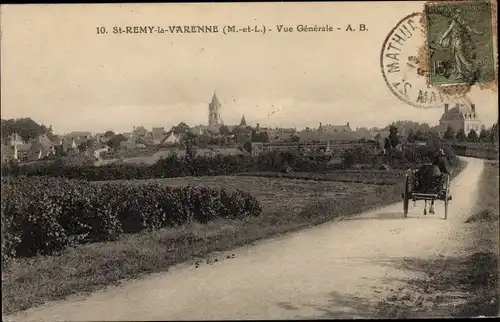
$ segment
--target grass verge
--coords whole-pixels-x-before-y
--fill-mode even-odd
[[[332,183],[328,187],[321,183],[310,182],[315,186],[305,186],[301,180],[296,183],[297,189],[291,194],[285,196],[281,191],[290,190],[291,179],[282,180],[287,188],[279,190],[276,186],[271,187],[273,199],[270,198],[270,192],[261,192],[264,210],[264,216],[242,220],[219,220],[204,225],[198,224],[190,224],[182,227],[128,235],[115,242],[99,243],[71,248],[52,256],[41,256],[16,260],[2,271],[2,305],[4,314],[11,314],[53,300],[57,300],[72,294],[90,292],[117,283],[121,280],[139,277],[143,274],[166,271],[170,266],[199,257],[203,257],[212,252],[227,250],[262,239],[324,223],[339,217],[344,217],[399,201],[402,185],[380,186],[359,191],[363,185],[352,184],[353,190],[348,194],[327,194],[328,189],[335,187],[339,190],[345,190],[346,183]],[[299,195],[304,195],[302,207],[297,211],[291,211],[280,203],[292,204],[297,209]],[[264,189],[260,181],[254,185],[262,191]],[[463,164],[454,172],[455,176],[464,168]],[[271,204],[279,204],[279,207],[271,208]]]

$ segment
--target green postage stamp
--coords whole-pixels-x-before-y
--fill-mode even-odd
[[[495,63],[493,43],[492,14],[491,3],[482,1],[455,1],[451,2],[428,3],[425,7],[425,12],[427,24],[427,40],[429,59],[429,81],[431,85],[462,84],[488,83],[495,79]]]

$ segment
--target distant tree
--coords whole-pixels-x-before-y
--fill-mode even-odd
[[[107,145],[111,148],[116,150],[117,149],[120,147],[120,142],[128,140],[127,139],[124,135],[120,134],[116,134],[118,135],[114,135],[108,140]]]
[[[391,126],[397,128],[400,133],[407,133],[411,130],[415,133],[419,131],[420,131],[426,135],[431,129],[430,125],[426,123],[420,123],[413,121],[404,120],[401,120],[394,122],[390,125],[389,125],[382,129],[383,130],[390,130]],[[372,127],[371,131],[377,131],[377,129]]]
[[[419,129],[415,134],[415,140],[420,141],[426,141],[428,137],[425,132]]]
[[[82,152],[86,150],[90,147],[92,146],[92,140],[84,140],[83,142],[79,143],[77,147],[80,152]]]
[[[391,147],[394,148],[400,143],[400,140],[398,134],[398,128],[395,126],[391,125],[389,128],[390,133],[389,135],[389,139]]]
[[[429,131],[432,132],[439,133],[441,129],[441,126],[440,125],[437,125],[430,127]]]
[[[291,143],[292,142],[299,142],[300,140],[299,136],[298,136],[294,134],[290,136]]]
[[[195,134],[191,132],[186,132],[186,140],[191,141],[192,141],[196,140],[198,136]]]
[[[175,134],[184,134],[188,132],[190,128],[185,122],[180,122],[176,127],[175,125],[172,129]]]
[[[482,142],[490,142],[491,140],[490,132],[486,129],[484,125],[482,127],[481,125],[481,130],[479,136],[479,141]]]
[[[267,132],[261,132],[253,134],[251,138],[252,142],[260,142],[264,143],[269,142],[269,140]]]
[[[455,134],[452,127],[450,126],[448,126],[443,136],[443,139],[449,141],[454,139],[455,138]]]
[[[356,146],[356,147],[344,150],[342,153],[342,162],[344,167],[348,168],[357,163],[362,164],[370,164],[374,162],[375,158],[373,153],[371,149],[367,147],[361,146]]]
[[[490,128],[489,133],[490,131],[490,141],[495,143],[498,142],[499,135],[498,128],[498,123],[496,123]]]
[[[104,135],[106,138],[110,138],[114,136],[115,134],[113,131],[109,130],[107,131],[106,131]]]
[[[238,126],[236,127],[234,127],[232,131],[232,134],[238,135],[239,134],[251,134],[253,131],[254,130],[250,127],[251,128]]]
[[[467,137],[464,130],[462,129],[460,129],[456,135],[456,138],[458,142],[465,142],[467,139]]]
[[[230,130],[229,129],[226,125],[222,125],[219,129],[219,133],[224,136],[228,136],[230,134]]]
[[[195,157],[196,155],[196,151],[192,142],[191,141],[187,141],[186,144],[186,157],[188,161],[192,161]]]
[[[413,130],[414,129],[409,129],[408,132],[407,136],[407,140],[410,144],[411,143],[415,142],[416,139],[415,134]]]
[[[55,146],[55,156],[58,157],[63,157],[67,155],[66,151],[64,150],[62,146]]]
[[[422,131],[424,133],[425,133],[431,130],[431,127],[426,123],[421,123],[423,124],[419,124],[418,129]]]
[[[384,149],[389,150],[391,147],[390,139],[387,136],[384,140]]]
[[[438,132],[430,130],[425,134],[425,140],[430,143],[435,144],[441,144],[441,141]]]
[[[476,131],[475,130],[471,130],[468,134],[467,137],[467,141],[470,142],[478,142],[479,140],[479,138]]]
[[[42,134],[46,134],[49,138],[53,138],[52,129],[51,127],[48,128],[42,124],[41,125],[29,118],[10,119],[6,120],[2,119],[1,122],[1,133],[2,137],[7,137],[14,133],[19,134],[23,140],[27,141],[30,139],[35,138]]]

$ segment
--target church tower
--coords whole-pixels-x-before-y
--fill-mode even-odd
[[[247,125],[246,120],[244,114],[241,119],[240,124],[239,126],[242,127],[246,127]]]
[[[222,123],[221,119],[220,112],[222,106],[216,95],[214,91],[213,97],[211,103],[209,103],[209,119],[208,123],[209,127],[215,127],[213,126],[223,125],[220,123]]]

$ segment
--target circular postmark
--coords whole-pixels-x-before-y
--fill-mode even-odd
[[[382,47],[380,59],[380,65],[384,79],[388,87],[393,94],[402,101],[415,107],[424,108],[436,108],[441,107],[446,103],[454,102],[457,98],[451,93],[444,92],[439,89],[428,84],[427,77],[428,69],[425,65],[425,57],[422,57],[421,48],[426,45],[425,28],[422,23],[422,13],[413,13],[400,20],[387,36]]]

